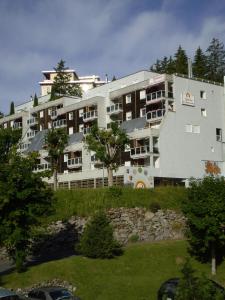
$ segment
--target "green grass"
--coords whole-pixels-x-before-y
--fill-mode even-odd
[[[142,243],[132,244],[127,247],[123,256],[111,260],[89,259],[78,256],[42,264],[37,266],[31,267],[24,273],[19,274],[13,273],[2,278],[2,284],[7,287],[16,288],[29,286],[35,283],[53,278],[59,278],[70,282],[77,287],[77,294],[83,300],[151,300],[155,300],[157,291],[162,282],[174,276],[179,276],[179,272],[181,265],[187,255],[186,249],[187,245],[185,241],[166,241],[155,243]],[[206,275],[210,275],[210,265],[206,264],[201,264],[192,260],[194,268],[200,273],[205,271]],[[218,269],[218,274],[216,278],[219,282],[224,283],[225,267],[225,262]]]
[[[118,189],[114,192],[110,191],[110,189],[87,189],[65,190],[58,190],[56,193],[56,199],[54,206],[55,211],[53,215],[48,217],[46,221],[64,220],[68,219],[70,216],[75,215],[87,216],[100,209],[106,209],[116,207],[142,207],[149,208],[151,202],[158,202],[162,209],[170,209],[179,210],[181,201],[186,197],[186,190],[181,187],[163,187],[159,188],[142,190],[127,188],[119,189],[122,191],[120,196],[117,195]]]

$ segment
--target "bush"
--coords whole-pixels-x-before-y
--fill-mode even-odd
[[[113,186],[111,187],[109,187],[108,192],[108,194],[109,198],[113,199],[117,199],[122,197],[123,191],[122,193],[122,189],[121,187]]]
[[[85,256],[92,258],[112,258],[115,256],[122,254],[122,249],[119,243],[114,239],[113,234],[113,230],[107,217],[103,212],[99,212],[94,215],[90,222],[86,225],[85,229],[80,241],[79,248],[78,247],[79,252]]]
[[[149,207],[152,212],[155,213],[159,210],[161,209],[161,207],[159,203],[157,202],[152,202]]]

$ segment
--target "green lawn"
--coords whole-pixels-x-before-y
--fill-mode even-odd
[[[89,259],[78,256],[42,264],[37,266],[31,267],[27,272],[19,274],[15,273],[5,276],[1,279],[4,286],[13,288],[29,286],[34,283],[53,278],[59,278],[72,282],[77,288],[77,294],[83,300],[151,300],[155,300],[157,291],[161,283],[167,279],[179,275],[179,270],[183,261],[187,255],[186,248],[187,245],[185,241],[166,241],[155,243],[142,243],[132,244],[127,247],[123,256],[110,260]],[[193,266],[200,272],[204,271],[208,275],[210,275],[210,265],[202,264],[193,261]],[[225,262],[218,269],[218,274],[216,279],[224,284],[225,272]]]
[[[47,222],[59,220],[65,220],[74,215],[88,216],[97,210],[102,209],[106,209],[114,207],[141,207],[150,208],[151,202],[157,202],[162,209],[167,209],[180,210],[181,201],[187,196],[186,189],[182,187],[159,187],[161,188],[149,189],[142,189],[120,188],[119,191],[120,195],[118,195],[118,189],[112,191],[108,188],[92,189],[58,190],[55,195],[56,200],[54,203],[54,213],[46,219],[45,217],[44,222]]]

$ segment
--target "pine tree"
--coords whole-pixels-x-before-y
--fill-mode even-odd
[[[155,64],[154,64],[150,67],[150,71],[158,73],[161,73],[162,72],[161,67],[161,61],[158,59],[157,59]]]
[[[172,57],[173,56],[170,56],[168,61],[167,64],[166,68],[165,73],[170,74],[176,73],[175,72],[175,63]]]
[[[61,60],[60,61],[54,69],[56,71],[56,75],[53,82],[51,96],[50,100],[54,100],[58,98],[59,96],[68,95],[81,97],[82,96],[82,92],[80,86],[77,84],[71,84],[70,82],[71,78],[71,74],[67,73],[66,70],[68,69],[65,65],[65,61]]]
[[[11,102],[10,107],[10,115],[16,114],[15,113],[15,109],[14,102]]]
[[[201,78],[206,78],[207,74],[207,60],[206,55],[205,55],[200,47],[199,46],[195,53],[193,65],[193,73],[194,77]]]
[[[175,54],[175,72],[181,74],[187,74],[188,72],[188,59],[185,50],[184,51],[180,45],[176,53]]]
[[[115,81],[116,79],[115,74],[112,79],[112,81]]]
[[[213,38],[207,50],[206,49],[207,55],[207,62],[208,72],[207,77],[208,79],[214,81],[221,82],[223,81],[223,77],[225,73],[225,55],[224,44],[217,39]]]
[[[33,103],[33,107],[39,106],[38,105],[38,98],[36,94],[36,92],[34,98]]]

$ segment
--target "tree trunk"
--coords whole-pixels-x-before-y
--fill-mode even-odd
[[[57,177],[57,167],[54,167],[53,174],[53,179],[54,187],[54,191],[58,190],[57,189],[58,182]]]
[[[108,187],[114,186],[113,185],[113,170],[111,168],[107,168],[108,176]]]
[[[216,275],[216,257],[215,244],[216,243],[212,242],[211,255],[211,271],[212,275]]]

